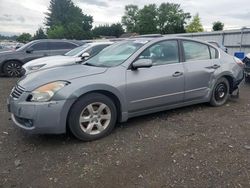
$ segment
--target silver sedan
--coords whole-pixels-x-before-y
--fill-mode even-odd
[[[58,67],[31,73],[22,78],[13,89],[9,98],[9,109],[13,122],[19,127],[31,133],[51,133],[56,134],[65,133],[68,129],[78,138],[85,141],[95,140],[107,135],[112,131],[117,122],[123,122],[133,117],[199,103],[209,103],[213,106],[220,106],[226,103],[228,98],[238,87],[243,78],[243,70],[241,61],[227,54],[220,49],[206,42],[184,38],[172,38],[160,37],[158,38],[138,38],[122,41],[105,48],[102,52],[83,63],[65,67]]]

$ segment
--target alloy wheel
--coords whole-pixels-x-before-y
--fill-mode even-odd
[[[82,111],[80,115],[79,122],[81,129],[84,132],[91,135],[95,135],[99,134],[105,130],[108,126],[111,120],[111,111],[109,107],[105,104],[100,102],[95,102],[97,103],[92,103],[85,107]]]

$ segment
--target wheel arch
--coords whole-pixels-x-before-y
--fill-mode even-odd
[[[127,120],[127,116],[125,115],[124,117],[124,103],[121,96],[120,96],[116,93],[110,90],[104,89],[93,89],[83,92],[76,92],[71,96],[74,96],[75,100],[70,106],[66,116],[66,128],[67,132],[69,130],[68,125],[68,121],[69,115],[73,105],[81,98],[89,94],[93,93],[97,93],[102,94],[110,98],[114,103],[117,109],[117,113],[118,117],[117,116],[117,121],[120,122]]]
[[[1,65],[0,69],[3,74],[3,70],[4,66],[7,62],[14,61],[21,63],[22,66],[24,64],[21,60],[17,59],[8,59],[4,61],[1,63]]]

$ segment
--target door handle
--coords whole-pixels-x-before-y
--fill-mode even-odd
[[[172,76],[174,77],[178,77],[183,75],[183,72],[180,72],[179,71],[175,72]]]
[[[216,64],[215,64],[212,66],[207,67],[205,68],[212,69],[216,69],[220,68],[220,65]]]

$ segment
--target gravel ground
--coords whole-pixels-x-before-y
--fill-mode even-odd
[[[125,123],[119,125],[110,136],[97,141],[87,143],[81,142],[69,135],[29,135],[17,129],[9,119],[10,116],[6,108],[6,99],[16,80],[1,77],[0,82],[0,181],[0,187],[109,187],[155,187],[250,187],[250,102],[250,84],[242,84],[240,99],[231,99],[224,107],[214,108],[204,104],[149,115],[132,119]]]

